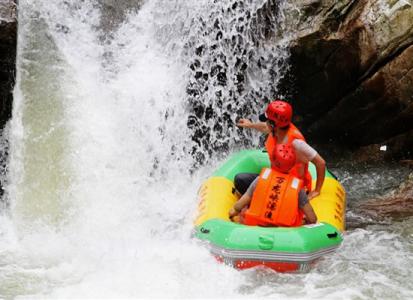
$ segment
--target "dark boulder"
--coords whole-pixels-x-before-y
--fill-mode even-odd
[[[335,142],[340,145],[358,148],[374,144],[387,145],[386,158],[412,158],[413,151],[413,6],[407,1],[375,1],[371,0],[349,1],[312,0],[314,1],[295,1],[299,8],[301,21],[297,26],[297,34],[291,45],[291,73],[281,82],[280,87],[290,95],[296,109],[298,124],[312,141],[323,143]]]
[[[406,217],[413,216],[413,173],[411,173],[407,180],[400,185],[398,189],[394,190],[387,194],[377,199],[370,199],[358,206],[358,210],[364,214],[372,217],[376,220],[381,220],[386,218],[401,219]]]

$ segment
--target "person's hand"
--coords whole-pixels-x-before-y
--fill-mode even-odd
[[[320,195],[320,192],[319,192],[315,190],[311,191],[308,195],[308,200],[310,200]]]
[[[246,119],[240,119],[236,125],[239,127],[246,128],[251,128],[252,124],[253,124],[250,120]]]
[[[238,211],[235,210],[233,206],[229,211],[229,217],[230,219],[237,215],[238,215]]]

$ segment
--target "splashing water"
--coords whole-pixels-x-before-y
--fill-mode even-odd
[[[286,32],[289,6],[287,2],[259,1],[148,1],[138,10],[124,11],[124,21],[114,26],[109,34],[102,22],[101,5],[93,1],[19,1],[19,40],[16,89],[12,120],[9,125],[10,160],[6,195],[10,208],[0,218],[0,296],[6,298],[59,298],[216,297],[239,298],[264,297],[294,299],[300,298],[335,299],[390,297],[403,299],[411,297],[412,242],[411,219],[388,227],[374,225],[348,232],[342,250],[324,260],[309,274],[278,274],[267,270],[255,269],[240,272],[215,262],[206,249],[190,238],[197,188],[219,162],[213,158],[220,155],[218,151],[230,152],[242,145],[256,145],[259,138],[235,129],[233,124],[239,115],[251,116],[259,112],[266,97],[276,96],[278,78],[288,70],[288,40],[279,40],[280,32]],[[276,28],[261,25],[265,10],[270,10]],[[205,167],[193,170],[201,162]],[[215,73],[218,63],[222,67]],[[253,142],[243,142],[247,138]]]

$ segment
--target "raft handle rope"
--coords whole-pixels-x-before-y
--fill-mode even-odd
[[[210,230],[203,227],[200,229],[201,233],[207,234],[211,231]]]
[[[329,238],[336,238],[338,235],[338,233],[336,232],[332,233],[328,233],[327,236]]]

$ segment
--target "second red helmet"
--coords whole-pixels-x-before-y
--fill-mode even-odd
[[[296,156],[295,151],[292,145],[290,144],[277,144],[274,149],[273,158],[273,159],[271,163],[272,168],[273,168],[283,173],[288,173],[293,166],[295,165],[296,161]]]
[[[291,122],[293,112],[292,108],[290,104],[284,101],[278,100],[271,102],[268,106],[265,112],[265,116],[260,116],[260,120],[265,121],[265,119],[268,119],[274,121],[276,126],[281,128],[284,127],[288,126]]]

